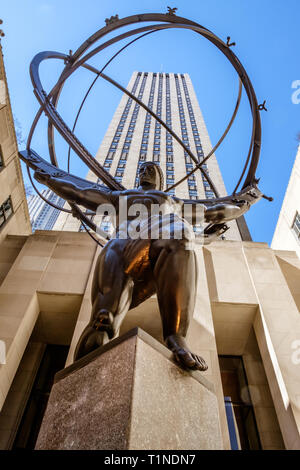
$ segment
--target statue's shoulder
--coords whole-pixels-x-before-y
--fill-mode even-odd
[[[144,194],[144,191],[143,191],[136,189],[128,189],[126,190],[120,191],[118,192],[120,196],[125,196],[136,195],[140,195]]]
[[[169,193],[159,190],[150,190],[152,191],[148,191],[155,196],[159,196],[163,198],[164,199],[177,204],[178,203],[182,204],[182,200],[173,195],[170,195]]]

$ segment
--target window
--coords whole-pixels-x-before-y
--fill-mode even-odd
[[[5,217],[4,212],[2,206],[0,206],[0,228],[5,222]]]
[[[9,197],[0,207],[0,227],[4,225],[5,223],[9,218],[12,215],[13,211],[11,197]]]
[[[292,228],[298,239],[299,241],[300,239],[300,216],[298,212],[296,212],[296,213],[292,227]]]

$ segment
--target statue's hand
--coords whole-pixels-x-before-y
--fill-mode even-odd
[[[49,181],[51,177],[49,174],[41,170],[36,170],[34,174],[34,178],[39,182],[43,184],[47,184]]]
[[[235,218],[237,218],[244,214],[246,212],[250,209],[251,205],[248,201],[244,200],[240,200],[242,201],[235,201],[233,207],[236,207],[237,215]]]
[[[205,213],[205,220],[208,222],[218,223],[222,222],[226,222],[231,220],[236,219],[242,215],[250,208],[250,204],[246,201],[236,201],[234,204],[222,203],[217,204],[208,208]]]

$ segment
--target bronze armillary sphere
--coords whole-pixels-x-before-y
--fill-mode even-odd
[[[35,172],[36,179],[45,184],[71,204],[72,213],[93,229],[94,225],[77,206],[81,205],[95,213],[100,206],[107,203],[116,210],[117,220],[115,238],[111,239],[100,253],[95,269],[92,291],[92,312],[90,321],[81,335],[75,353],[75,361],[118,335],[121,324],[128,310],[135,307],[156,292],[162,321],[164,339],[168,348],[172,350],[178,363],[189,369],[207,370],[207,366],[202,358],[189,350],[185,339],[190,320],[194,310],[197,284],[197,260],[194,250],[190,248],[193,237],[192,225],[196,223],[195,213],[199,207],[203,209],[204,219],[208,224],[203,234],[209,240],[222,233],[227,229],[225,222],[239,217],[263,196],[256,185],[255,173],[259,159],[261,132],[259,109],[252,85],[242,65],[230,49],[229,37],[226,44],[205,28],[192,21],[175,16],[175,9],[170,9],[168,14],[145,14],[119,19],[117,15],[106,21],[106,25],[82,44],[74,54],[66,55],[54,52],[41,52],[33,59],[30,69],[35,94],[41,106],[33,123],[28,139],[27,149],[19,155]],[[168,28],[189,29],[205,37],[220,49],[233,65],[239,75],[240,83],[237,102],[231,119],[224,133],[212,151],[200,162],[174,132],[140,100],[115,81],[103,73],[104,69],[121,51],[143,36]],[[126,189],[107,172],[75,136],[74,132],[81,107],[71,131],[56,110],[62,86],[78,67],[84,67],[96,75],[95,81],[99,77],[104,78],[128,95],[156,119],[183,148],[196,164],[192,172],[199,169],[210,185],[216,197],[209,200],[184,200],[168,194],[169,188],[163,192],[161,170],[154,162],[142,162],[139,174],[139,189]],[[223,140],[230,128],[238,110],[243,84],[249,100],[253,119],[251,143],[242,174],[232,196],[220,197],[213,183],[202,166]],[[65,171],[58,169],[54,143],[54,127],[59,132],[69,145],[105,185],[92,183],[72,175]],[[49,94],[43,90],[39,75],[39,66],[42,61],[51,58],[64,59],[65,67],[58,81]],[[48,118],[48,141],[51,164],[45,161],[31,149],[32,135],[43,110]],[[139,35],[116,53],[101,71],[86,63],[90,58],[110,45],[134,35]],[[122,27],[147,22],[151,23],[116,36],[87,52],[95,43],[106,35]],[[151,216],[147,212],[145,217],[138,221],[137,213],[129,212],[135,204],[147,209],[164,206],[164,215]],[[138,222],[139,233],[148,234],[137,238],[128,235],[129,229]],[[126,220],[121,218],[121,204],[125,201],[129,209]],[[190,219],[180,215],[186,206],[192,209]],[[164,223],[168,220],[169,237],[163,236]],[[153,236],[152,227],[158,228],[158,236]],[[177,187],[189,174],[173,185]],[[177,238],[178,227],[182,236]],[[241,183],[242,189],[236,192]]]
[[[261,129],[259,108],[253,87],[243,66],[230,48],[229,38],[224,42],[207,29],[195,22],[175,15],[175,9],[169,9],[168,14],[141,14],[119,19],[117,15],[106,20],[106,25],[86,40],[73,54],[67,55],[56,52],[41,52],[34,57],[30,67],[30,72],[35,94],[41,106],[33,122],[28,138],[26,151],[20,152],[20,156],[28,166],[35,170],[39,169],[51,174],[55,171],[57,175],[66,176],[64,170],[55,170],[58,166],[55,149],[54,128],[59,132],[69,145],[68,172],[71,147],[81,160],[111,189],[118,190],[125,189],[122,184],[115,180],[89,152],[74,134],[76,123],[84,102],[95,81],[100,77],[110,82],[129,96],[151,114],[183,148],[195,163],[195,167],[192,171],[165,191],[168,191],[182,182],[196,170],[200,170],[212,188],[216,198],[210,200],[208,204],[214,204],[222,201],[231,202],[237,200],[245,199],[252,203],[259,199],[257,191],[255,174],[259,158],[261,141]],[[134,42],[144,36],[161,30],[173,28],[189,29],[209,40],[227,57],[237,72],[240,80],[238,99],[231,119],[224,133],[210,153],[200,161],[173,131],[158,116],[136,97],[114,80],[103,73],[108,64],[121,52]],[[203,165],[219,146],[227,134],[235,118],[241,98],[242,84],[245,89],[248,97],[252,114],[252,134],[248,153],[243,170],[232,195],[220,198],[213,182],[205,171]],[[85,67],[97,76],[88,91],[79,110],[72,130],[70,130],[56,110],[62,89],[66,81],[80,67]],[[56,84],[48,95],[43,88],[39,74],[39,67],[42,61],[55,58],[64,61],[65,67]],[[48,116],[48,143],[51,165],[41,158],[31,147],[32,138],[37,124],[43,112]],[[88,60],[109,46],[122,40],[135,35],[139,35],[118,51],[100,71],[88,64]],[[148,22],[152,24],[134,29],[114,37],[92,49],[94,45],[108,34],[121,28],[135,24]],[[75,204],[72,211],[59,207],[47,201],[57,209],[73,213],[94,230],[95,226],[82,212]],[[85,180],[81,180],[80,184],[85,187],[90,186]],[[74,180],[74,175],[68,177]],[[237,192],[240,186],[242,191]],[[211,226],[210,232],[214,231]]]

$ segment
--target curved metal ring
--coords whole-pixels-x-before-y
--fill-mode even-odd
[[[96,33],[93,37],[94,42],[109,32],[127,24],[131,24],[138,21],[145,21],[160,20],[171,22],[171,24],[155,25],[159,29],[165,29],[171,27],[183,27],[194,30],[206,37],[212,42],[227,56],[238,72],[245,86],[250,103],[254,120],[254,125],[257,121],[258,126],[253,125],[252,140],[259,136],[259,139],[254,140],[255,145],[250,145],[254,149],[250,168],[243,187],[247,186],[254,177],[258,159],[260,146],[258,140],[260,141],[260,121],[257,109],[253,104],[257,104],[256,98],[250,81],[245,71],[232,51],[219,39],[208,30],[195,23],[188,20],[176,17],[176,20],[165,19],[167,15],[154,15],[148,14],[125,18],[108,27],[102,29],[102,34]],[[74,60],[81,55],[86,48],[91,46],[92,42],[91,37],[85,47],[81,47],[72,57],[71,74],[80,65],[98,52],[103,49],[103,45],[97,48],[75,64]],[[67,65],[57,85],[60,91],[65,79],[70,75],[70,70],[67,71]],[[117,39],[120,40],[133,34],[137,34],[137,29],[126,33]],[[139,32],[143,30],[149,29],[149,26],[145,29],[140,27]],[[179,21],[186,23],[184,24],[178,24]],[[109,43],[116,42],[115,40],[109,42]],[[108,44],[107,42],[105,48]]]
[[[78,120],[80,114],[84,104],[89,94],[96,82],[100,76],[111,62],[123,51],[132,44],[138,40],[156,31],[157,30],[153,30],[145,33],[137,38],[134,39],[117,51],[106,63],[102,68],[99,73],[96,77],[92,82],[87,91],[81,103],[75,118],[74,123],[72,128],[72,132],[74,133]],[[71,148],[69,145],[68,154],[68,158],[67,163],[68,173],[70,170],[70,156]]]
[[[64,122],[56,111],[59,96],[66,80],[78,67],[82,66],[94,72],[96,71],[85,62],[102,50],[110,45],[134,34],[147,31],[152,32],[172,28],[184,28],[193,30],[209,40],[224,53],[238,73],[247,93],[253,117],[253,122],[251,142],[246,162],[240,179],[234,191],[234,194],[245,173],[251,156],[250,166],[242,188],[251,185],[255,180],[255,173],[259,159],[261,135],[260,118],[258,110],[256,97],[251,83],[242,65],[229,47],[209,30],[196,23],[181,17],[159,14],[143,14],[125,18],[103,28],[98,31],[80,46],[78,50],[70,57],[60,53],[40,53],[33,60],[31,64],[31,76],[36,95],[40,103],[41,107],[36,116],[29,134],[27,145],[29,150],[33,133],[37,123],[43,111],[48,115],[49,121],[48,136],[49,151],[52,163],[57,166],[57,160],[55,154],[53,125],[64,136],[72,149],[78,154],[80,158],[84,155],[84,161],[101,179],[113,189],[124,189],[89,153]],[[57,83],[48,95],[44,92],[39,78],[38,69],[41,61],[49,58],[56,58],[63,59],[68,61]],[[102,37],[116,29],[136,23],[149,21],[162,21],[167,24],[152,25],[132,30],[118,36],[97,47],[83,57],[82,56],[92,45]],[[190,155],[197,165],[193,172],[205,162],[200,162],[192,155]],[[97,75],[102,76],[112,83],[117,83],[97,71]],[[228,131],[225,132],[216,146],[219,146]],[[184,148],[183,142],[177,136],[173,136]],[[162,123],[167,130],[172,135],[172,130]],[[216,145],[211,153],[205,157],[206,161],[215,149]],[[132,95],[133,99],[141,105],[138,99]],[[152,114],[155,119],[159,119],[158,116]],[[212,183],[212,190],[216,189]],[[203,169],[202,173],[207,177]]]
[[[232,116],[224,132],[221,137],[216,144],[208,154],[204,157],[202,161],[197,164],[194,169],[189,172],[182,178],[174,184],[168,188],[167,192],[176,187],[191,176],[194,173],[199,169],[201,170],[201,166],[211,157],[223,141],[226,136],[228,133],[234,121],[238,111],[241,99],[242,91],[242,85],[240,79],[239,81],[239,89],[238,96],[234,111]]]

